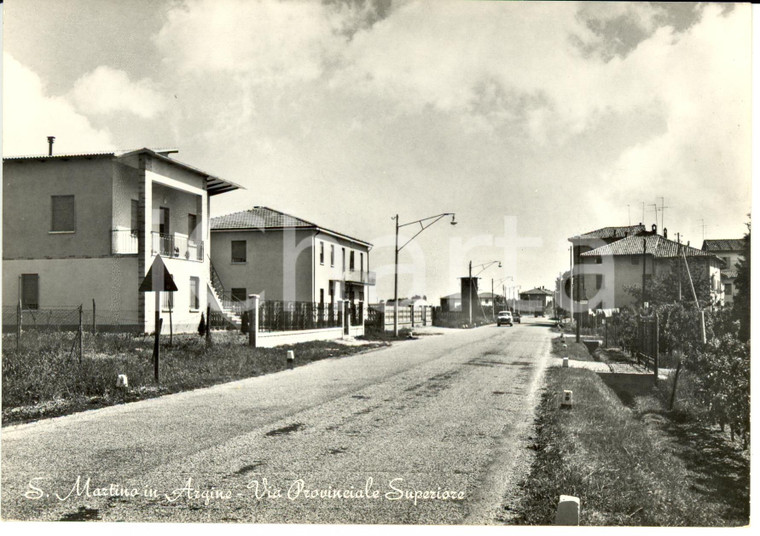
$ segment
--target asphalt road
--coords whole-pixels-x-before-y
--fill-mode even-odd
[[[443,335],[428,335],[378,351],[322,361],[288,371],[180,394],[2,429],[2,519],[292,523],[488,524],[529,466],[528,441],[540,379],[549,360],[550,328],[527,319],[525,324],[508,327],[487,326],[471,330],[449,330]]]

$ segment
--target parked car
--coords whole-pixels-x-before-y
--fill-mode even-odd
[[[497,316],[497,326],[501,326],[502,324],[506,324],[513,327],[513,320],[512,313],[508,311],[500,311]]]
[[[515,323],[521,323],[521,316],[519,312],[516,311],[512,313],[512,316]]]

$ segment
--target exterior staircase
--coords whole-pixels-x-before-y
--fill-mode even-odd
[[[242,309],[241,302],[233,302],[231,296],[226,292],[219,276],[209,258],[210,273],[210,277],[207,283],[207,295],[208,301],[211,311],[221,313],[225,321],[235,328],[239,330],[242,325]]]

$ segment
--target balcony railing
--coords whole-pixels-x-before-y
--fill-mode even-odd
[[[178,233],[171,234],[167,234],[156,232],[152,232],[152,255],[159,254],[166,257],[186,259],[196,261],[203,261],[204,250],[204,245],[202,241],[195,241],[190,239],[186,236]]]
[[[376,285],[376,272],[364,271],[346,270],[343,274],[343,279],[347,282],[364,284],[365,285]]]
[[[111,250],[112,254],[117,255],[138,254],[138,232],[127,229],[111,230]]]

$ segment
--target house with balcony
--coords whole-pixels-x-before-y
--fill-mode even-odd
[[[721,279],[724,289],[724,305],[729,305],[733,304],[733,298],[736,293],[735,282],[737,275],[738,263],[742,255],[744,243],[744,238],[740,239],[707,239],[703,241],[702,250],[715,255],[724,262],[724,268],[721,269]]]
[[[174,332],[194,332],[206,307],[209,282],[209,197],[236,190],[239,186],[172,158],[176,150],[155,150],[145,148],[131,151],[12,157],[3,159],[3,311],[18,304],[26,311],[84,305],[89,312],[92,301],[97,305],[98,326],[149,332],[153,330],[154,299],[137,291],[157,255],[161,255],[178,288],[174,293],[162,293],[162,311],[171,311]]]
[[[372,247],[370,243],[268,207],[255,206],[250,209],[211,219],[211,257],[214,291],[227,310],[244,303],[248,295],[257,294],[265,301],[314,303],[327,316],[345,304],[349,303],[353,325],[360,325],[366,317],[369,286],[375,285],[376,275],[370,271],[369,253]]]

